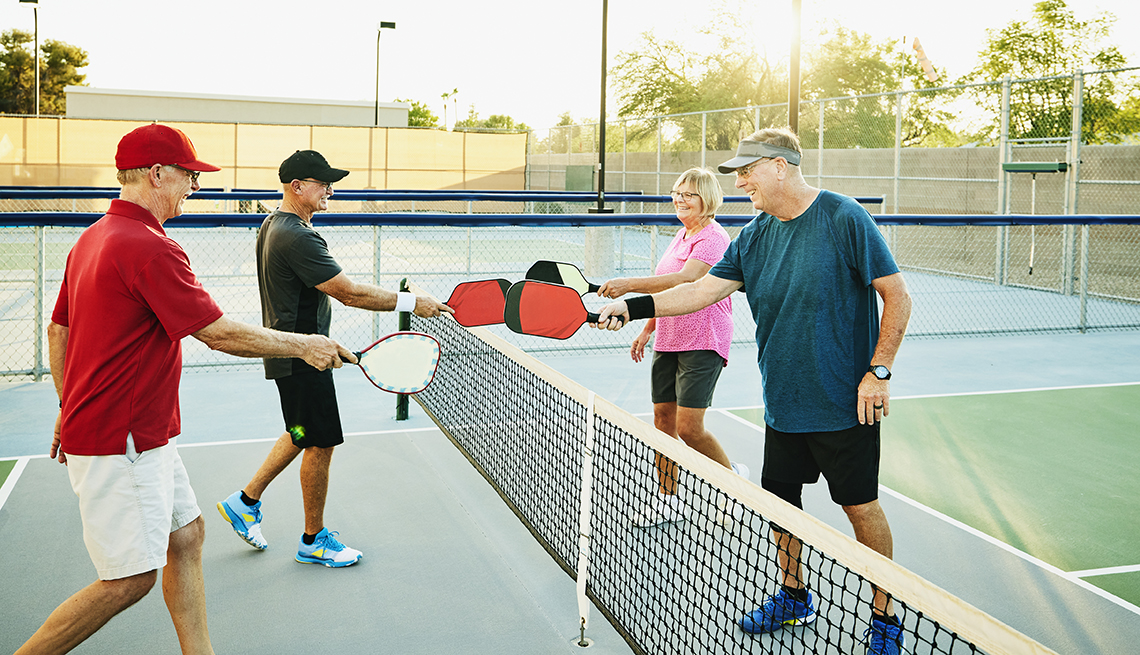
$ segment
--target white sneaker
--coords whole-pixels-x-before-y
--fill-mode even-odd
[[[632,524],[638,527],[645,528],[682,521],[686,518],[685,502],[675,495],[657,493],[640,512],[635,512],[631,517]]]
[[[734,523],[742,520],[744,512],[744,507],[734,499],[729,498],[725,494],[720,493],[717,502],[718,507],[717,518],[717,522],[726,528],[731,528]],[[741,463],[734,462],[730,462],[733,472],[747,480],[750,472],[747,466]]]

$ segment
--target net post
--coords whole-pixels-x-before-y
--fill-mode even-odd
[[[587,398],[585,435],[584,440],[581,479],[579,526],[579,555],[576,572],[576,585],[581,635],[580,647],[586,645],[585,630],[588,626],[590,602],[586,594],[590,553],[592,501],[591,497],[593,470],[595,407],[595,393],[590,391]]]
[[[408,419],[409,403],[409,399],[407,394],[398,394],[396,402],[396,421],[403,421]],[[406,331],[410,329],[410,312],[398,312],[398,331]],[[399,290],[402,292],[408,292],[407,278],[402,278],[399,284]]]

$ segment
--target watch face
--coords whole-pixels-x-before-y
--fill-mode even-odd
[[[870,370],[876,377],[882,380],[889,379],[891,375],[890,371],[884,366],[881,365],[871,366]]]

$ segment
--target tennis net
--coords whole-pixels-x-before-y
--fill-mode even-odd
[[[904,631],[907,653],[1045,654],[1050,650],[759,488],[655,429],[482,328],[465,329],[449,318],[426,320],[412,315],[411,329],[435,335],[441,342],[441,360],[432,386],[413,397],[495,489],[558,564],[578,582],[580,627],[587,628],[591,601],[637,653],[863,653],[875,587],[889,593]],[[808,585],[816,597],[817,620],[811,626],[755,636],[744,633],[736,622],[779,589],[776,524],[804,541],[800,558]],[[657,491],[657,452],[677,463],[677,491],[686,503],[686,520],[653,528],[635,528],[630,519]]]

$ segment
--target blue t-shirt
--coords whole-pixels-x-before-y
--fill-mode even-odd
[[[841,431],[856,426],[857,387],[866,373],[877,342],[879,327],[878,300],[871,281],[900,271],[873,219],[853,198],[823,190],[801,216],[786,222],[763,212],[743,229],[710,274],[723,279],[740,281],[755,320],[767,424],[784,433]]]

